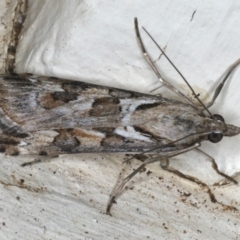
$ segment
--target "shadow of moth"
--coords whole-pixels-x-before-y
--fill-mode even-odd
[[[198,99],[200,106],[195,104],[179,90],[169,83],[161,76],[147,52],[142,42],[138,27],[137,19],[135,19],[135,27],[137,38],[144,56],[162,84],[182,98],[183,102],[165,98],[159,95],[156,96],[106,87],[98,86],[80,82],[46,77],[36,77],[29,75],[5,75],[0,77],[0,152],[10,155],[28,154],[40,156],[36,162],[40,162],[46,157],[52,157],[60,154],[96,152],[139,152],[143,154],[150,152],[156,153],[155,157],[145,160],[140,166],[124,179],[114,191],[107,206],[107,213],[109,213],[113,202],[128,181],[148,164],[160,161],[163,168],[207,188],[212,201],[217,202],[207,185],[195,178],[181,173],[168,165],[168,158],[193,150],[207,155],[217,173],[237,184],[235,179],[219,171],[216,162],[210,156],[203,152],[199,148],[202,141],[218,142],[225,136],[234,136],[240,134],[240,128],[226,123],[221,115],[212,115],[209,109],[213,104],[228,77],[240,61],[235,62],[229,69],[225,77],[215,91],[212,101],[205,105],[200,100],[198,96],[187,82],[194,95]],[[171,62],[164,52],[161,53]],[[35,162],[22,164],[26,166]]]

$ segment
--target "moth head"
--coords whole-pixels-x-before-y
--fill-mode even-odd
[[[239,134],[240,132],[240,128],[233,125],[227,124],[226,125],[224,119],[221,115],[215,114],[212,116],[214,117],[213,121],[223,126],[222,131],[214,131],[208,135],[208,140],[214,143],[216,143],[222,140],[223,136],[234,136]]]

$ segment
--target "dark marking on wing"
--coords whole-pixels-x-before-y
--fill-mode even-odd
[[[127,92],[116,89],[117,90],[113,89],[115,90],[112,89],[109,89],[109,95],[115,98],[130,98],[132,97],[132,93],[131,92]]]
[[[18,75],[5,75],[3,78],[3,79],[8,81],[9,83],[13,82],[12,83],[16,82],[14,83],[20,83],[21,86],[27,86],[32,83],[31,82],[31,81],[24,76]]]
[[[121,108],[119,105],[120,102],[118,98],[114,98],[105,97],[96,99],[95,100],[92,105],[92,108],[89,113],[89,116],[98,116],[115,115],[120,113],[121,112]]]
[[[77,93],[61,92],[56,92],[52,93],[46,93],[41,96],[40,105],[44,108],[49,110],[57,107],[62,106],[71,101],[73,101],[77,99],[78,95]]]
[[[72,133],[72,130],[74,129],[64,129],[62,130],[56,130],[59,134],[54,138],[53,145],[60,148],[63,152],[74,152],[74,149],[82,144],[80,142]]]
[[[77,93],[63,92],[54,92],[52,93],[51,94],[52,98],[56,101],[61,101],[65,103],[67,103],[71,101],[77,100],[78,96],[78,94]]]
[[[57,107],[62,106],[65,104],[63,101],[55,101],[53,98],[51,93],[45,93],[44,95],[43,93],[39,102],[40,106],[48,110],[53,109]]]
[[[108,146],[106,147],[112,146],[114,147],[123,145],[124,143],[125,145],[124,138],[115,134],[111,134],[113,135],[109,135],[102,139],[101,144],[101,146]]]
[[[114,134],[114,132],[115,128],[111,127],[107,128],[108,127],[96,127],[92,129],[95,131],[96,131],[106,134],[106,136],[109,136]]]
[[[73,93],[78,93],[78,94],[85,90],[85,89],[89,88],[88,84],[80,82],[74,81],[64,81],[66,82],[62,83],[62,87],[65,91]]]
[[[20,142],[18,140],[14,139],[14,137],[3,135],[5,134],[1,134],[0,137],[0,144],[3,145],[8,145],[17,146]]]
[[[99,98],[95,99],[95,100],[92,105],[92,107],[100,107],[108,105],[117,104],[121,103],[120,102],[118,98],[114,98],[104,97],[103,98]]]
[[[156,107],[162,104],[163,103],[157,102],[155,103],[143,104],[139,105],[136,109],[136,111],[140,110],[144,110]]]
[[[133,127],[136,132],[140,132],[141,134],[150,138],[154,139],[156,138],[152,135],[151,131],[150,133],[147,129],[143,128],[145,127],[137,126],[136,125],[134,126]]]

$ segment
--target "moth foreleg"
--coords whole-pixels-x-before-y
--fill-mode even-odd
[[[230,75],[233,71],[240,63],[240,59],[238,59],[228,70],[224,78],[215,90],[213,97],[211,101],[205,105],[207,109],[208,108],[211,107],[214,103],[216,99],[220,93],[225,83],[229,77]]]
[[[238,184],[238,182],[233,178],[222,172],[218,169],[218,166],[214,158],[213,158],[209,155],[200,149],[198,148],[197,148],[194,150],[200,153],[205,155],[209,161],[211,161],[213,169],[217,172],[216,173],[224,177],[235,184]]]
[[[164,159],[165,159],[176,156],[183,153],[190,151],[200,146],[200,143],[195,143],[195,144],[189,147],[174,151],[170,152],[166,152],[163,156],[159,156],[155,158],[149,159],[144,161],[144,163],[142,164],[136,169],[126,177],[122,180],[121,184],[117,187],[115,191],[113,191],[112,195],[109,200],[108,205],[107,203],[106,213],[110,215],[110,212],[112,204],[114,203],[117,196],[121,193],[123,188],[127,183],[130,179],[131,179],[144,168],[149,164],[152,163],[159,161],[161,161]]]

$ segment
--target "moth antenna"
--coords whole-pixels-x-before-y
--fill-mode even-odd
[[[230,75],[240,63],[240,59],[238,59],[229,69],[226,74],[224,78],[215,90],[214,95],[212,98],[212,100],[208,103],[206,107],[208,108],[212,106],[214,103],[216,99],[220,93],[225,83],[228,79],[228,78]]]
[[[199,95],[197,94],[196,93],[187,80],[174,64],[169,58],[163,50],[150,34],[144,27],[142,27],[143,29],[154,43],[158,48],[161,52],[166,58],[169,62],[182,78],[185,82],[189,88],[192,92],[195,97],[203,108],[207,111],[211,118],[214,118],[210,111],[207,108],[199,98]]]

